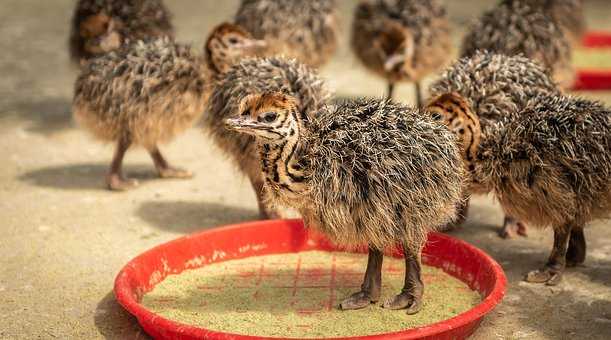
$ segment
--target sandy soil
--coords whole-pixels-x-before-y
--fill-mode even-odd
[[[0,339],[137,339],[146,337],[135,321],[116,304],[111,291],[114,277],[124,263],[147,248],[188,233],[229,223],[257,218],[255,198],[247,182],[199,129],[193,128],[164,149],[169,159],[196,172],[197,176],[189,181],[155,179],[152,163],[144,152],[135,150],[126,157],[126,171],[144,182],[139,189],[124,194],[104,191],[103,178],[113,148],[94,141],[71,123],[70,105],[76,69],[69,65],[66,42],[73,1],[3,0],[0,16],[0,175]],[[553,288],[523,283],[520,279],[527,270],[542,264],[551,246],[551,232],[532,230],[529,239],[502,241],[494,234],[502,218],[499,207],[488,197],[475,198],[467,225],[453,234],[486,250],[503,265],[509,280],[509,289],[505,300],[484,322],[474,339],[565,339],[572,338],[611,339],[611,222],[595,222],[585,231],[590,245],[585,267],[569,270],[563,283]],[[167,0],[175,16],[179,40],[193,43],[199,49],[210,26],[230,17],[237,1]],[[344,45],[335,59],[323,72],[340,96],[382,95],[384,83],[363,70]],[[458,27],[463,27],[470,17],[479,13],[490,1],[470,0],[451,3],[450,12]],[[611,28],[611,11],[605,0],[590,0],[588,11],[589,20],[594,28]],[[344,34],[348,34],[350,1],[341,1],[344,11]],[[399,87],[398,98],[411,101],[411,85]],[[611,94],[588,94],[605,100],[611,106]]]

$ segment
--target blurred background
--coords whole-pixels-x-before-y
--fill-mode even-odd
[[[249,184],[197,126],[163,148],[171,161],[195,172],[197,177],[188,181],[157,179],[147,154],[139,149],[129,152],[125,160],[125,171],[142,181],[141,188],[123,193],[105,191],[103,178],[113,151],[112,146],[99,144],[72,123],[71,107],[73,83],[78,71],[69,61],[67,42],[74,1],[3,0],[0,9],[0,339],[102,338],[115,339],[146,338],[135,321],[117,305],[112,294],[113,278],[124,263],[147,248],[185,234],[220,225],[258,218],[255,197]],[[502,264],[510,280],[510,290],[505,300],[473,338],[480,339],[551,339],[572,338],[609,339],[611,335],[611,227],[610,221],[596,222],[586,231],[589,245],[587,267],[569,271],[560,287],[531,286],[521,283],[523,271],[538,264],[550,250],[551,232],[532,230],[529,239],[502,241],[494,232],[502,221],[502,212],[489,197],[474,199],[470,217],[465,226],[454,234],[486,250]],[[352,11],[356,1],[339,0],[343,29],[341,47],[333,60],[321,72],[340,96],[382,96],[386,87],[384,81],[364,69],[353,56],[348,46]],[[239,1],[165,0],[172,13],[178,41],[192,43],[194,49],[200,50],[209,30],[218,23],[232,18]],[[448,11],[454,25],[454,37],[457,45],[469,23],[497,1],[489,0],[447,1]],[[589,29],[611,31],[611,3],[607,0],[585,0]],[[398,86],[395,99],[413,103],[411,83]],[[611,92],[582,92],[584,96],[600,99],[611,105]],[[586,66],[594,60],[578,50],[575,65]]]

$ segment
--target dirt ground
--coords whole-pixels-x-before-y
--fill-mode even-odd
[[[69,64],[66,44],[73,1],[3,0],[0,15],[0,199],[0,339],[143,339],[147,337],[134,320],[114,300],[112,286],[115,275],[130,258],[153,246],[185,234],[224,224],[255,219],[257,215],[255,199],[249,184],[214,146],[198,126],[163,148],[173,162],[197,172],[196,178],[186,181],[156,179],[148,155],[136,149],[126,157],[126,171],[141,180],[142,187],[126,193],[104,191],[103,179],[113,147],[99,144],[73,125],[70,112],[72,89],[77,70]],[[569,270],[563,283],[556,287],[527,284],[520,280],[526,271],[542,264],[551,246],[551,232],[532,230],[529,238],[506,241],[500,240],[495,233],[502,219],[500,208],[488,197],[474,198],[471,214],[465,226],[453,234],[482,248],[503,265],[509,280],[508,292],[503,302],[485,321],[473,339],[611,339],[611,222],[597,221],[586,230],[589,249],[586,266]],[[365,71],[354,59],[346,46],[352,1],[340,1],[345,29],[342,49],[323,73],[340,96],[383,95],[384,83]],[[191,42],[199,49],[210,27],[232,15],[238,1],[166,0],[173,13],[179,41]],[[457,27],[461,28],[493,1],[450,1],[449,11]],[[593,28],[611,28],[611,10],[605,0],[589,0],[588,19]],[[397,97],[411,103],[412,86],[402,85]],[[604,100],[611,106],[611,93],[583,93]]]

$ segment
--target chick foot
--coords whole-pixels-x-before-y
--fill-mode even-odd
[[[513,238],[518,235],[524,237],[528,237],[526,224],[520,221],[519,221],[512,217],[506,216],[504,222],[503,226],[499,234],[502,238],[507,239]]]
[[[188,179],[193,177],[193,173],[187,170],[181,168],[177,168],[169,166],[165,167],[159,168],[157,170],[160,178],[169,178]]]
[[[115,191],[125,191],[137,187],[139,184],[137,180],[133,179],[124,178],[124,177],[118,174],[111,174],[107,176],[107,183],[108,189]]]
[[[403,292],[387,300],[383,303],[382,307],[386,309],[396,310],[403,309],[407,309],[407,314],[410,315],[418,313],[422,307],[422,296],[416,296],[409,292]]]
[[[530,271],[526,276],[524,280],[531,283],[543,283],[550,286],[554,286],[559,284],[562,279],[563,271],[555,268],[549,267],[544,267],[544,268],[537,270]]]
[[[343,310],[352,310],[361,309],[366,307],[373,303],[376,303],[378,299],[377,297],[373,297],[370,293],[364,291],[360,291],[351,295],[351,296],[345,299],[340,303],[339,308]]]
[[[150,156],[153,160],[158,173],[160,178],[171,178],[188,179],[193,177],[193,174],[189,171],[183,169],[170,166],[167,160],[163,156],[158,148],[155,146],[149,149]]]

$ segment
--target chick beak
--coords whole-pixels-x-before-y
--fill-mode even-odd
[[[258,125],[253,122],[249,119],[245,119],[240,117],[238,118],[231,118],[225,120],[225,125],[227,129],[249,134],[254,135],[258,129]]]
[[[405,63],[405,56],[401,54],[393,54],[387,58],[384,64],[384,69],[386,73],[390,73],[397,72],[400,67]]]
[[[267,49],[268,47],[268,43],[264,40],[257,40],[253,39],[246,42],[244,48],[251,53],[261,53]]]

